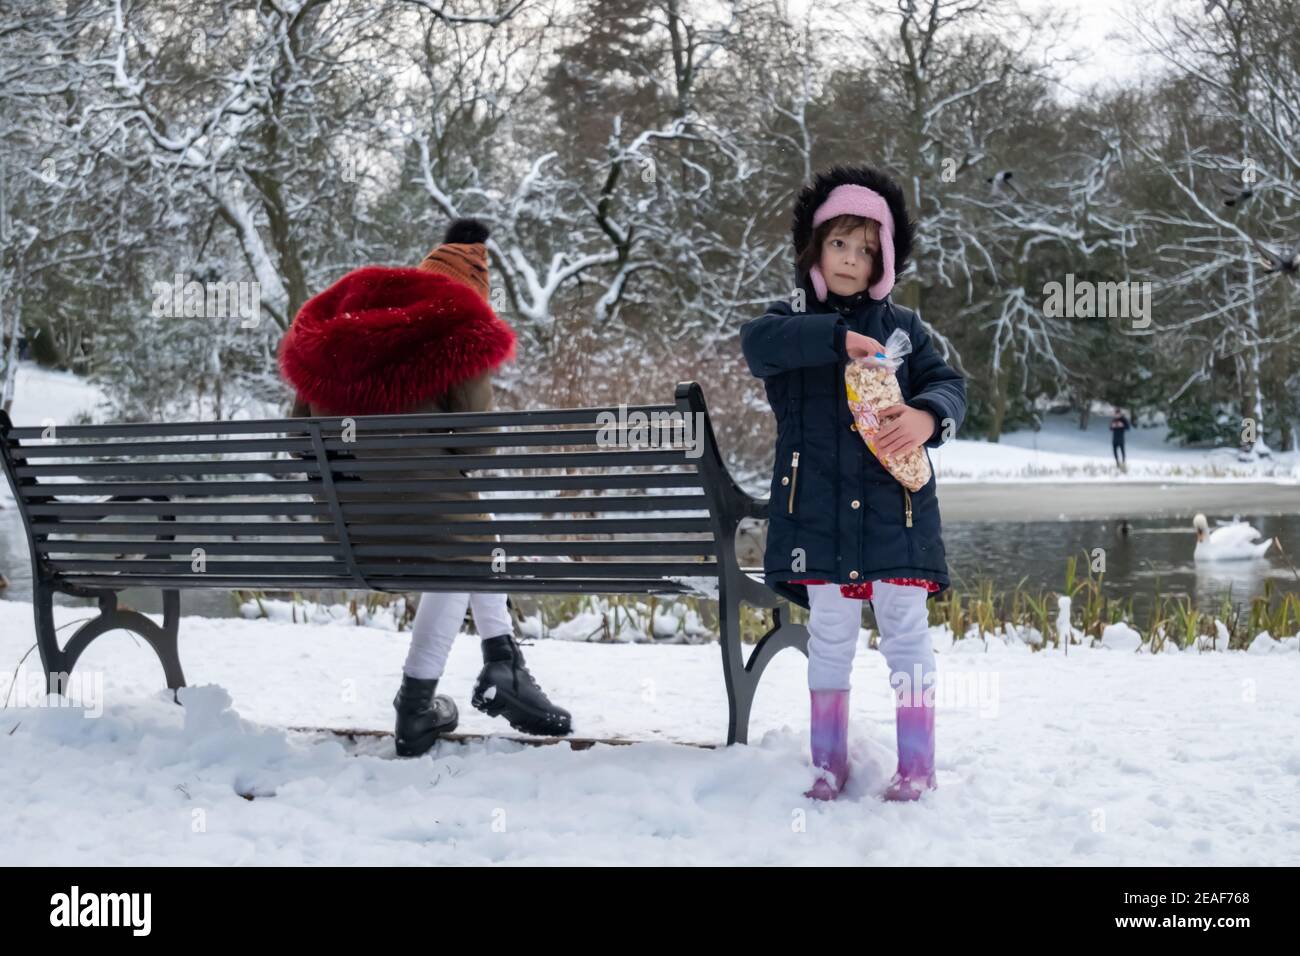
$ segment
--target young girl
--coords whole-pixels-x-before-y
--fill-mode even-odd
[[[515,334],[490,308],[486,225],[474,219],[457,219],[417,268],[366,267],[352,271],[302,306],[282,344],[279,361],[285,378],[297,392],[294,416],[338,416],[476,412],[491,410],[493,372],[514,353]],[[473,689],[471,704],[491,716],[504,716],[517,731],[542,735],[565,735],[571,732],[571,714],[550,701],[527,669],[503,592],[429,592],[422,595],[412,624],[411,643],[396,698],[395,748],[399,756],[417,756],[431,749],[439,737],[456,729],[459,713],[451,697],[436,692],[452,645],[470,608],[481,640],[483,667]],[[482,453],[479,447],[424,449],[411,453],[380,444],[370,449],[362,433],[349,454],[356,459],[414,459],[411,470],[385,471],[384,479],[401,487],[382,495],[341,486],[336,495],[343,502],[423,505],[476,500],[477,492],[438,490],[435,483],[467,473],[437,466],[440,455]],[[447,533],[395,538],[382,529],[352,532],[352,546],[381,545],[401,563],[403,546],[480,542],[483,537]],[[450,523],[485,520],[483,515],[460,512],[420,513],[415,507],[409,515],[395,514],[379,519],[393,527],[422,522]]]
[[[934,479],[912,494],[881,464],[859,435],[845,394],[844,371],[849,360],[875,361],[891,331],[904,329],[913,347],[896,373],[904,402],[882,411],[883,427],[873,442],[880,455],[900,455],[920,446],[937,447],[959,427],[966,408],[964,379],[944,363],[915,313],[890,301],[889,294],[911,251],[913,232],[900,186],[884,173],[866,166],[835,166],[818,174],[796,199],[792,228],[796,262],[793,300],[776,302],[741,328],[742,348],[751,373],[764,379],[767,397],[777,420],[776,460],[771,486],[764,578],[769,587],[810,611],[808,644],[812,759],[817,775],[807,797],[834,800],[849,778],[847,739],[850,674],[859,635],[862,599],[872,603],[895,693],[899,765],[884,795],[889,800],[917,799],[925,788],[934,789],[934,657],[928,633],[927,598],[949,586]]]

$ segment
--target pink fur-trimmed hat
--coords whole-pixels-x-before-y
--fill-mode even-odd
[[[796,261],[801,258],[813,240],[815,228],[830,219],[847,214],[859,215],[877,222],[880,227],[882,274],[868,288],[868,294],[875,299],[885,298],[908,265],[914,241],[915,224],[909,216],[903,191],[897,180],[881,169],[866,165],[836,165],[820,170],[796,197],[791,222],[791,233]],[[813,295],[824,301],[828,291],[821,270],[814,264],[805,277]]]
[[[890,208],[883,196],[868,187],[855,184],[843,184],[833,189],[827,198],[817,209],[812,220],[813,228],[830,219],[847,214],[860,216],[879,223],[879,242],[883,268],[880,278],[868,287],[868,293],[872,299],[882,299],[892,290],[895,280],[893,238],[894,222]],[[828,290],[824,277],[818,265],[814,265],[810,271],[810,277],[819,300],[825,300]]]

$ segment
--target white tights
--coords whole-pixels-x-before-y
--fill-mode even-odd
[[[915,683],[907,685],[920,692],[934,680],[935,660],[928,629],[927,594],[925,588],[874,581],[872,585],[872,603],[880,634],[880,647],[891,673],[891,686],[902,673]],[[813,690],[849,690],[852,665],[858,642],[863,601],[844,597],[838,584],[807,585],[810,601],[808,656],[808,685]]]
[[[474,625],[481,639],[514,633],[514,628],[507,604],[507,594],[495,592],[431,592],[422,594],[412,626],[412,638],[404,670],[405,675],[418,679],[436,679],[442,676],[451,647],[463,623],[467,607],[472,607]]]

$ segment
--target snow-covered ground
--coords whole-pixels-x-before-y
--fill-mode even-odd
[[[48,421],[56,425],[74,423],[84,414],[98,421],[96,411],[103,397],[100,390],[76,374],[43,368],[31,362],[21,362],[16,373],[14,400],[10,415],[15,425],[28,426],[41,425]]]
[[[0,716],[0,858],[9,863],[262,864],[682,863],[687,864],[1294,864],[1300,860],[1300,737],[1300,653],[1295,639],[1267,650],[1151,655],[1104,648],[1032,653],[1023,645],[966,641],[941,646],[937,742],[940,789],[912,806],[878,801],[895,759],[891,698],[881,654],[863,649],[854,667],[852,773],[847,795],[833,805],[816,805],[799,796],[809,782],[804,658],[788,651],[773,662],[757,699],[750,746],[704,750],[668,741],[719,742],[726,728],[717,645],[594,644],[547,640],[526,648],[530,666],[553,696],[571,709],[580,735],[637,737],[646,743],[581,751],[510,743],[444,744],[421,760],[386,759],[387,739],[352,751],[335,737],[287,732],[294,725],[392,729],[391,700],[405,652],[407,636],[369,627],[187,618],[182,622],[181,654],[191,683],[182,709],[160,688],[161,671],[147,647],[119,631],[96,641],[78,667],[82,708],[40,706],[34,651]],[[468,707],[468,692],[479,665],[475,638],[462,634],[440,687],[458,699],[464,731],[508,730]],[[0,659],[6,679],[33,642],[30,605],[0,601]],[[56,608],[60,626],[88,615],[83,608]]]
[[[1005,434],[998,443],[958,438],[930,452],[941,482],[976,481],[1057,481],[1066,480],[1131,481],[1270,481],[1292,483],[1300,481],[1300,454],[1293,452],[1273,452],[1270,458],[1245,463],[1238,461],[1236,448],[1203,449],[1187,448],[1165,442],[1166,426],[1143,427],[1129,430],[1126,440],[1128,471],[1121,473],[1116,466],[1111,451],[1108,416],[1093,416],[1086,431],[1079,429],[1075,415],[1047,415],[1040,431],[1018,431]]]
[[[99,421],[96,411],[102,399],[102,392],[83,378],[72,373],[42,368],[31,362],[21,362],[16,373],[14,400],[10,413],[13,424],[23,426],[40,426],[50,423],[57,425],[76,422],[84,415]],[[12,500],[13,496],[9,483],[0,476],[0,505]]]

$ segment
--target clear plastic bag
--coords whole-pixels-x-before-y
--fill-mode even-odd
[[[845,383],[849,406],[854,418],[856,429],[872,452],[899,482],[911,491],[917,491],[930,481],[931,473],[929,461],[922,446],[905,454],[896,456],[880,456],[872,442],[883,426],[878,414],[890,406],[904,404],[895,373],[906,355],[913,351],[910,339],[903,329],[897,329],[887,338],[883,351],[871,357],[852,361],[845,366]]]
[[[912,352],[911,339],[903,329],[895,329],[889,336],[884,345],[884,352],[879,352],[874,355],[879,367],[883,367],[894,373],[902,363],[904,357]]]

